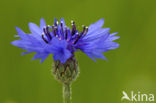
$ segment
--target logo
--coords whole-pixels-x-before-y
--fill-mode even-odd
[[[123,95],[121,99],[121,101],[125,100],[132,101],[147,101],[145,102],[149,101],[147,102],[153,102],[154,100],[154,94],[147,94],[139,92],[136,93],[133,91],[130,92],[131,95],[128,95],[124,90],[122,93]]]

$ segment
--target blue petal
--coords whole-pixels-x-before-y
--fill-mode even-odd
[[[101,19],[99,20],[95,23],[90,25],[88,29],[88,33],[86,34],[89,34],[97,30],[98,29],[99,29],[103,26],[104,22],[104,19]]]
[[[20,28],[16,27],[17,32],[20,38],[23,39],[27,39],[27,36]]]
[[[43,59],[39,62],[41,63],[48,57],[49,53],[37,53],[33,56],[35,57],[31,60],[38,59]]]
[[[93,56],[88,53],[84,53],[93,60],[96,61],[96,59],[92,57]]]
[[[105,42],[107,43],[103,43],[105,44],[101,47],[105,48],[109,49],[109,50],[118,48],[120,45],[118,43],[114,42]]]
[[[41,51],[39,52],[44,52],[44,49],[42,45],[36,44],[34,42],[34,44],[28,41],[27,41],[20,39],[18,40],[14,40],[16,41],[11,42],[11,44],[23,49],[30,51],[36,52]]]
[[[42,31],[37,25],[33,23],[29,23],[29,28],[31,32],[31,36],[32,36],[40,41],[42,41],[43,43],[43,41],[42,37],[41,39]]]
[[[29,23],[29,28],[32,33],[36,35],[41,36],[42,35],[42,31],[37,25],[33,23]]]
[[[119,36],[115,36],[117,33],[118,32],[110,34],[109,39],[107,40],[111,41],[121,38]]]
[[[101,59],[103,59],[107,60],[104,56],[100,50],[92,49],[94,50],[86,50],[82,52],[84,52],[92,59],[95,61],[95,59],[93,59],[93,57]]]
[[[64,23],[63,24],[64,29],[65,27],[65,22],[63,18],[61,18],[60,22]]]
[[[21,38],[21,42],[29,42],[29,43],[33,43],[33,44],[41,44],[41,36],[40,39],[35,38],[33,34],[26,34],[20,28],[16,27],[17,33],[18,33],[20,38]],[[19,37],[17,36],[17,37]],[[43,40],[42,40],[43,41]],[[44,42],[43,43],[44,43]]]
[[[68,33],[67,37],[67,41],[69,41],[72,37],[71,32],[69,27],[67,27],[67,35]]]
[[[60,60],[61,63],[65,63],[67,60],[68,59],[71,57],[71,52],[70,51],[66,49],[60,48],[61,49],[57,50],[57,54],[56,51],[53,56],[53,57],[55,61]]]
[[[116,34],[112,34],[110,35],[108,30],[105,31],[104,29],[103,32],[100,33],[98,29],[98,33],[93,35],[93,36],[90,36],[88,35],[89,36],[80,40],[80,42],[79,41],[76,48],[80,49],[81,51],[83,51],[84,53],[87,54],[87,56],[88,56],[95,61],[95,59],[94,58],[101,58],[101,59],[104,59],[107,60],[106,58],[104,57],[103,52],[109,51],[108,50],[115,49],[119,47],[119,44],[115,42],[111,42],[116,39],[120,37],[115,37],[114,35]],[[97,35],[99,33],[99,35]],[[95,37],[94,35],[96,35]],[[102,30],[102,29],[101,29]]]
[[[63,29],[65,33],[65,25],[66,27],[65,22],[63,18],[61,18],[59,26],[61,27],[61,22],[63,25]],[[61,31],[61,28],[60,29]]]
[[[11,44],[21,48],[21,47],[25,47],[23,46],[31,44],[30,42],[25,41],[21,39],[13,41],[12,40]]]
[[[67,42],[66,40],[60,40],[56,37],[53,37],[53,38],[50,43],[53,45],[51,47],[56,49],[61,47],[62,48],[67,48],[68,43]]]
[[[110,28],[105,28],[98,30],[93,33],[91,33],[85,36],[83,39],[86,39],[83,41],[87,41],[85,40],[89,41],[96,40],[94,39],[101,38],[103,36],[108,34],[110,30]]]
[[[57,38],[53,38],[51,42],[49,43],[53,44],[49,47],[48,47],[47,51],[53,54],[54,54],[53,57],[56,62],[58,60],[62,62],[60,63],[65,63],[67,59],[71,57],[72,55],[72,54],[67,48],[67,46],[68,44],[66,40],[60,40]]]
[[[110,37],[112,37],[116,35],[117,34],[119,33],[117,32],[110,34]]]
[[[33,51],[29,51],[25,52],[22,52],[21,55],[24,55],[32,52]]]
[[[46,25],[45,20],[42,18],[41,17],[40,24],[40,29],[42,30]]]
[[[19,35],[14,35],[14,37],[19,37]]]
[[[53,22],[54,26],[57,21],[58,21],[56,17],[54,20],[54,24]]]
[[[59,34],[62,34],[60,35],[63,40],[65,36],[65,22],[63,18],[62,17],[58,26]],[[63,31],[62,32],[61,23],[63,24],[62,27],[63,27]]]

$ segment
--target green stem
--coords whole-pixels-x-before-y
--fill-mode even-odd
[[[64,103],[71,103],[71,92],[70,83],[64,83],[63,86],[63,93]]]

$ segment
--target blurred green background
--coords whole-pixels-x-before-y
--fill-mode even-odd
[[[110,51],[105,54],[109,61],[99,60],[95,62],[82,53],[77,53],[76,55],[78,59],[81,72],[77,81],[72,84],[72,97],[73,103],[121,103],[122,92],[123,90],[129,93],[132,91],[144,93],[152,93],[156,95],[156,39],[156,0],[61,0],[8,0],[1,0],[0,3],[0,34],[1,32],[0,41],[0,103],[62,103],[62,85],[55,80],[51,73],[52,65],[52,55],[43,63],[41,65],[38,60],[30,61],[34,53],[23,56],[20,55],[24,50],[11,45],[10,42],[16,39],[12,36],[16,34],[15,25],[27,32],[29,32],[27,23],[32,22],[39,24],[40,18],[42,17],[46,20],[47,24],[52,24],[54,17],[60,18],[64,17],[68,25],[70,24],[70,20],[74,20],[80,29],[82,25],[88,25],[96,21],[101,18],[105,18],[105,23],[104,27],[111,27],[111,33],[115,32],[119,32],[120,39],[116,41],[122,45],[118,49]]]

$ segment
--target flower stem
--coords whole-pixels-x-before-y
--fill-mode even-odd
[[[70,83],[64,83],[63,86],[63,93],[64,103],[71,103],[71,92]]]

